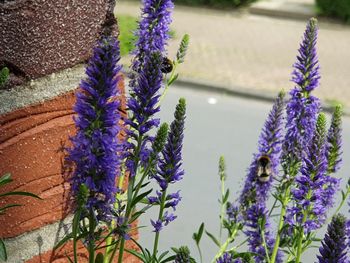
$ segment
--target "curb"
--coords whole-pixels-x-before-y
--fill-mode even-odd
[[[262,101],[269,102],[274,102],[277,96],[277,92],[267,91],[259,91],[248,88],[245,88],[237,86],[231,86],[219,85],[215,83],[208,81],[204,81],[196,80],[188,78],[179,78],[174,82],[178,87],[182,88],[195,89],[199,90],[212,92],[219,93],[226,95],[238,97],[246,99]],[[333,113],[334,105],[321,101],[321,105],[322,111],[329,113]],[[343,116],[350,116],[350,107],[343,106]]]

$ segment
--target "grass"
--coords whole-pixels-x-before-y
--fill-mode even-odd
[[[120,45],[120,50],[121,56],[124,56],[130,53],[134,48],[134,44],[136,39],[133,33],[137,30],[137,18],[129,15],[118,15],[117,17],[119,28],[120,33],[119,37]],[[175,32],[174,30],[170,30],[169,34],[171,38],[175,38]]]
[[[119,34],[120,46],[120,50],[121,56],[124,56],[128,54],[133,50],[134,46],[135,38],[133,34],[133,33],[137,28],[137,18],[129,15],[119,15],[117,18],[119,27],[120,35]]]

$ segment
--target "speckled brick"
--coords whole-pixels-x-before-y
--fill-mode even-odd
[[[113,36],[117,34],[115,19],[112,12],[114,8],[115,0],[110,0],[16,0],[12,1],[0,1],[0,26],[1,30],[0,47],[0,67],[5,65],[9,67],[12,73],[7,88],[12,86],[21,84],[28,79],[34,79],[49,74],[58,70],[68,68],[80,62],[87,60],[91,54],[92,48],[95,44],[97,39],[105,32],[112,32]]]

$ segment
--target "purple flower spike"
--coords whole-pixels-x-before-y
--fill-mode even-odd
[[[146,64],[137,81],[137,85],[132,90],[127,104],[128,108],[131,112],[130,118],[125,123],[131,127],[127,132],[130,139],[134,139],[126,146],[129,150],[127,165],[131,176],[135,176],[136,171],[135,159],[136,161],[139,157],[143,163],[147,163],[148,157],[151,151],[149,146],[152,141],[152,137],[147,134],[151,129],[158,126],[160,122],[159,119],[153,116],[160,110],[158,103],[159,96],[159,90],[162,85],[162,81],[163,77],[160,66],[161,56],[157,53],[152,53],[150,57],[146,59]],[[136,152],[139,144],[140,149]],[[141,138],[143,142],[141,145]]]
[[[333,113],[331,125],[328,132],[327,139],[328,144],[327,145],[327,149],[326,153],[328,162],[328,174],[334,173],[338,171],[339,170],[342,159],[341,154],[342,156],[342,134],[341,136],[342,130],[342,122],[341,118],[342,114],[342,108],[339,104],[335,109],[334,113]]]
[[[171,123],[170,130],[168,137],[167,142],[164,149],[162,153],[163,158],[159,160],[159,165],[158,174],[154,176],[163,191],[167,189],[169,183],[174,183],[181,180],[184,173],[182,166],[182,149],[184,125],[185,121],[186,103],[184,99],[180,99],[175,112],[175,120]]]
[[[317,21],[315,18],[311,18],[308,23],[306,28],[302,42],[298,51],[297,62],[293,65],[295,69],[292,74],[292,79],[300,90],[308,93],[318,87],[320,78],[319,71],[318,59],[316,50],[316,46],[318,33]]]
[[[75,163],[75,170],[71,182],[74,196],[78,196],[80,185],[85,184],[89,190],[89,194],[86,205],[89,210],[96,211],[98,219],[110,220],[111,212],[115,199],[115,195],[117,190],[115,183],[119,168],[119,159],[118,154],[121,150],[121,145],[117,137],[120,130],[118,123],[120,116],[118,110],[120,103],[117,97],[119,95],[117,85],[120,80],[118,74],[121,68],[117,64],[119,60],[119,44],[114,38],[104,38],[95,49],[86,71],[88,78],[82,82],[80,86],[81,90],[77,94],[77,100],[74,109],[77,114],[74,120],[77,130],[77,134],[71,139],[73,146],[69,151],[69,160]]]
[[[249,250],[254,253],[258,254],[260,256],[255,256],[255,263],[261,263],[266,262],[266,252],[265,248],[263,244],[265,239],[269,255],[271,255],[273,247],[275,242],[271,232],[269,231],[270,225],[268,218],[268,212],[264,203],[258,203],[250,206],[247,210],[246,218],[245,222],[246,230],[244,231],[248,239]],[[282,254],[278,251],[276,262],[282,262]],[[262,235],[262,234],[264,234],[264,240]]]
[[[136,48],[134,52],[135,58],[133,62],[132,69],[135,73],[139,73],[143,70],[143,66],[147,63],[144,62],[148,55],[154,52],[159,52],[162,56],[165,51],[165,47],[169,38],[169,26],[171,22],[171,12],[173,8],[173,4],[172,0],[143,0],[143,4],[142,15],[141,19],[139,23],[139,28],[136,34],[138,37],[136,44]]]
[[[339,214],[333,217],[331,222],[328,226],[327,231],[321,245],[319,249],[320,255],[317,256],[319,263],[348,263],[349,261],[347,258],[347,247],[346,224],[346,219],[343,215]]]
[[[284,103],[283,99],[285,94],[281,92],[275,102],[271,111],[268,116],[261,133],[259,140],[258,153],[253,156],[253,160],[250,167],[240,199],[241,209],[245,210],[251,203],[260,202],[265,202],[268,196],[268,193],[271,187],[273,177],[277,175],[278,173],[279,156],[281,151]],[[267,176],[262,179],[263,174]]]
[[[179,192],[169,194],[165,195],[169,185],[181,180],[184,173],[182,166],[182,149],[184,125],[185,121],[186,105],[185,99],[181,98],[176,108],[174,116],[175,120],[171,124],[166,143],[161,153],[161,158],[159,159],[157,172],[152,176],[158,183],[162,191],[157,191],[157,197],[152,197],[148,198],[149,203],[162,205],[162,200],[164,200],[164,209],[171,208],[176,211],[176,207],[181,199]],[[159,220],[166,225],[177,217],[176,216],[165,211],[165,215]],[[156,233],[157,231],[156,224],[151,223],[155,228]]]
[[[292,195],[296,205],[288,209],[287,218],[289,224],[293,225],[302,224],[302,225],[306,234],[322,226],[326,218],[326,212],[333,204],[334,197],[339,185],[339,180],[333,177],[327,176],[326,172],[327,168],[326,152],[326,119],[325,114],[321,113],[318,118],[315,133],[312,140],[307,149],[307,154],[302,163],[301,174],[297,176],[295,180],[296,184],[294,189],[292,189]]]
[[[320,105],[319,99],[309,94],[310,92],[318,87],[320,78],[318,61],[316,52],[317,32],[318,31],[316,19],[312,18],[309,22],[305,31],[303,40],[300,46],[299,53],[297,57],[297,61],[294,65],[295,69],[292,74],[293,75],[292,80],[296,85],[290,93],[291,97],[287,105],[287,112],[286,133],[285,140],[283,145],[282,164],[286,176],[293,177],[297,174],[299,164],[305,154],[303,150],[304,146],[308,144],[313,135],[316,122],[316,117],[319,111]]]
[[[221,257],[216,260],[216,263],[233,263],[238,261],[234,261],[233,257],[229,253],[225,252]]]

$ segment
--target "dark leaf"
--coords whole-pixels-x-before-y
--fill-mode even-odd
[[[220,242],[218,240],[214,235],[207,231],[204,232],[208,235],[209,239],[210,237],[212,241],[219,247],[221,246]]]
[[[0,237],[0,260],[5,261],[7,260],[7,254],[5,245],[2,239]]]

